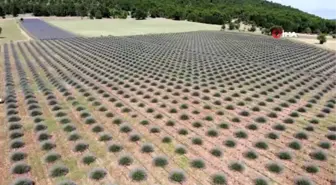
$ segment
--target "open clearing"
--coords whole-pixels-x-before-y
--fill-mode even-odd
[[[199,23],[195,23],[186,21],[175,21],[167,19],[161,18],[140,20],[130,19],[110,19],[94,20],[86,19],[82,20],[78,19],[72,19],[66,20],[62,19],[56,20],[45,19],[50,23],[54,25],[62,28],[71,32],[84,36],[105,36],[110,35],[117,36],[136,35],[158,33],[167,33],[184,32],[204,30],[220,30],[221,27],[218,25],[212,25]]]
[[[0,35],[0,44],[2,44],[8,42],[12,40],[14,41],[19,40],[26,40],[27,38],[24,34],[19,27],[19,26],[16,22],[16,20],[12,19],[7,19],[9,20],[4,19],[0,19],[0,27],[2,27],[2,32]]]
[[[327,38],[327,42],[321,45],[317,39],[315,38],[318,36],[314,36],[308,37],[306,35],[302,36],[298,35],[300,36],[297,38],[288,38],[294,41],[296,41],[308,44],[325,49],[332,50],[332,51],[336,51],[336,39],[333,38],[328,36]]]
[[[263,36],[211,31],[119,37],[74,37],[61,30],[56,31],[39,21],[22,24],[34,37],[48,39],[5,44],[0,55],[0,71],[5,80],[0,86],[5,92],[6,101],[0,107],[0,125],[0,159],[0,184],[20,185],[25,182],[47,185],[55,184],[102,185],[156,184],[211,185],[225,184],[234,185],[300,185],[304,184],[329,185],[335,184],[336,146],[336,55],[332,52],[302,44]],[[39,26],[56,33],[48,36],[39,31]],[[63,35],[66,39],[53,39],[55,35],[59,38]]]

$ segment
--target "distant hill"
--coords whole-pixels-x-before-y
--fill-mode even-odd
[[[274,25],[278,25],[283,27],[285,31],[306,32],[304,31],[317,33],[321,31],[326,33],[335,32],[336,28],[335,22],[313,15],[291,7],[263,0],[70,0],[32,0],[28,1],[24,0],[18,0],[12,1],[4,0],[0,0],[0,16],[2,11],[7,14],[28,13],[33,13],[37,16],[46,16],[50,15],[63,16],[89,16],[93,18],[111,17],[126,18],[128,13],[131,12],[133,17],[140,19],[144,19],[148,16],[155,17],[163,17],[178,20],[186,20],[197,22],[216,24],[221,24],[229,22],[234,18],[249,24],[254,24],[259,27],[268,28]]]

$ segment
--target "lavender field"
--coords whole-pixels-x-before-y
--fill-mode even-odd
[[[25,18],[21,23],[23,29],[28,32],[28,34],[34,38],[39,39],[51,39],[66,38],[70,38],[75,37],[75,35],[71,33],[54,26],[51,25],[40,19],[34,18]]]
[[[5,80],[0,86],[5,92],[5,103],[0,105],[1,143],[0,184],[21,185],[43,184],[70,185],[144,184],[223,185],[335,185],[336,145],[336,58],[335,53],[303,44],[262,36],[213,31],[208,31],[116,37],[79,37],[43,22],[26,20],[21,24],[36,40],[5,44],[1,53],[0,72]]]

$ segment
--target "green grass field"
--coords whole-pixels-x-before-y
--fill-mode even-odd
[[[113,19],[91,20],[86,19],[82,20],[81,19],[65,20],[46,20],[47,22],[71,32],[84,36],[104,36],[109,35],[118,36],[135,35],[157,33],[166,33],[183,32],[205,30],[220,30],[220,25],[213,25],[198,23],[183,21],[176,21],[160,18],[155,19],[140,20],[128,19]]]
[[[12,40],[14,41],[17,40],[24,40],[26,39],[25,35],[22,34],[21,29],[20,29],[18,24],[15,21],[17,20],[11,19],[3,20],[2,18],[0,21],[0,27],[2,28],[2,32],[0,35],[0,44],[3,44]]]

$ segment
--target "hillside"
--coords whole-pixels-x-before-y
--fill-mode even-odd
[[[178,20],[186,20],[197,22],[213,24],[221,24],[237,18],[241,21],[247,22],[250,24],[255,24],[260,27],[268,28],[274,25],[279,25],[283,27],[285,31],[306,32],[310,32],[317,33],[321,31],[327,33],[336,32],[336,25],[335,21],[328,20],[301,11],[291,7],[263,0],[100,0],[96,1],[88,0],[74,0],[65,2],[60,0],[32,0],[29,2],[21,0],[12,1],[0,0],[0,15],[8,14],[29,13],[33,13],[37,16],[47,16],[51,15],[62,16],[87,16],[99,18],[105,17],[122,18],[126,18],[129,12],[135,17],[139,19],[144,19],[148,16],[155,17],[163,17]]]

